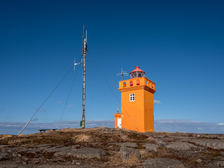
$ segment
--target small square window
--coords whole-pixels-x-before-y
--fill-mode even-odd
[[[135,94],[129,94],[129,101],[131,102],[135,101]]]

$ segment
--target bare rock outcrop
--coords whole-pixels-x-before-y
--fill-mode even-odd
[[[156,152],[158,151],[158,148],[159,146],[155,144],[146,143],[146,144],[141,145],[143,146],[147,149],[145,150]]]
[[[167,148],[178,150],[190,150],[192,148],[198,148],[194,145],[189,143],[183,142],[172,142],[170,143],[169,143],[166,145],[166,149]]]
[[[158,158],[154,159],[148,159],[144,162],[142,164],[144,168],[185,168],[183,164],[179,161],[174,159],[164,158]]]
[[[116,145],[123,147],[137,147],[139,146],[135,143],[110,143]]]
[[[220,150],[224,150],[224,141],[222,140],[205,139],[204,139],[197,139],[189,141],[194,144],[208,148],[216,149]]]
[[[120,158],[124,161],[126,161],[130,159],[140,159],[141,157],[141,156],[140,152],[136,149],[124,147],[121,147],[120,150]]]
[[[224,167],[224,145],[223,134],[199,134],[175,132],[176,133],[160,132],[152,132],[140,133],[124,129],[99,127],[100,128],[82,129],[72,129],[70,128],[57,131],[53,131],[42,133],[38,133],[30,135],[18,136],[15,141],[12,142],[13,137],[0,138],[0,168],[17,168],[21,167],[30,168],[61,168],[65,167],[84,168],[103,168],[107,167],[132,168],[136,167],[143,168],[153,167],[164,168],[183,168],[184,166],[188,168],[192,167],[207,167],[211,168]]]
[[[0,153],[0,160],[3,160],[8,158],[9,156],[9,154],[7,153]]]
[[[56,157],[60,157],[73,156],[79,158],[100,158],[98,159],[104,158],[106,154],[105,155],[105,151],[101,149],[91,148],[83,148],[74,150],[70,151],[65,152],[67,151],[56,152],[54,155]]]

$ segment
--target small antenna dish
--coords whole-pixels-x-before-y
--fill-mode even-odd
[[[128,76],[128,74],[125,70],[124,72],[122,67],[121,70],[122,71],[118,73],[117,76],[121,76],[121,80],[123,80],[123,76]]]

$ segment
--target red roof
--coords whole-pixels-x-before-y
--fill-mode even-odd
[[[140,67],[136,66],[136,69],[130,72],[130,74],[134,72],[141,72],[146,73],[142,70],[138,68]]]

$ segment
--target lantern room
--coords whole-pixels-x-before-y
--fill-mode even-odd
[[[143,70],[139,69],[138,65],[136,68],[136,69],[130,72],[130,78],[144,77],[145,77],[145,72]]]

